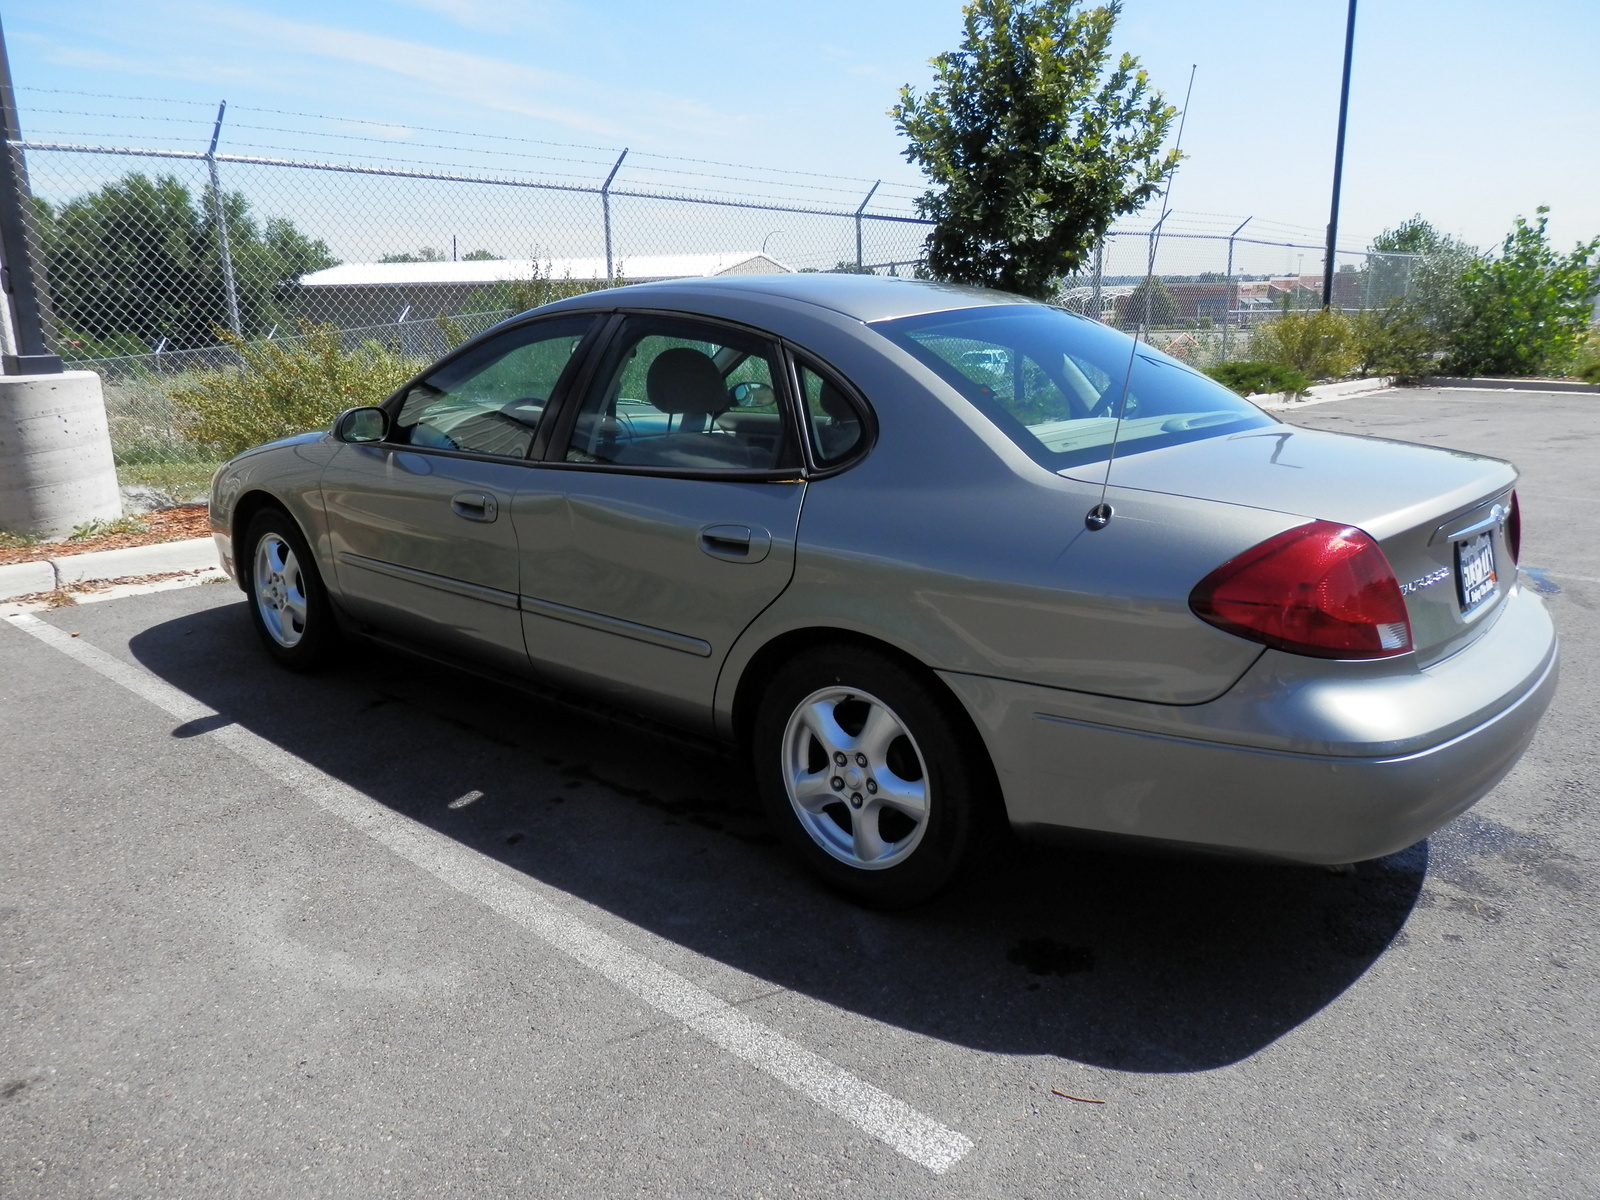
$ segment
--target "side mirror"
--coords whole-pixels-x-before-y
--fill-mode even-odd
[[[336,440],[347,443],[369,443],[382,441],[388,430],[388,415],[383,409],[374,407],[360,407],[346,410],[335,421],[333,431]]]

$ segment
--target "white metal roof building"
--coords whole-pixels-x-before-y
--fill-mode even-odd
[[[302,317],[346,329],[433,318],[481,309],[497,284],[538,279],[603,282],[608,275],[604,258],[563,258],[391,263],[348,263],[307,274],[296,280],[296,305]],[[667,279],[752,274],[790,273],[793,269],[756,250],[710,254],[646,255],[617,258],[616,265],[621,282],[636,283]]]

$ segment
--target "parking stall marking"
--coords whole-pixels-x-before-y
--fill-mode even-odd
[[[726,1052],[805,1095],[816,1104],[936,1174],[943,1174],[971,1152],[973,1141],[738,1010],[734,1006],[596,928],[502,871],[477,853],[393,811],[355,789],[312,768],[287,751],[235,724],[225,723],[204,734],[259,769],[284,782],[329,813],[442,882],[513,921],[657,1011],[671,1017]],[[149,673],[26,613],[4,617],[10,624],[187,724],[217,718],[219,713]]]

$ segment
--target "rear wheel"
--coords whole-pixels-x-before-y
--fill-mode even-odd
[[[779,668],[762,699],[753,730],[752,747],[762,803],[794,852],[833,886],[869,903],[894,908],[927,899],[973,862],[978,848],[990,776],[967,731],[924,681],[896,661],[871,649],[839,646],[811,652]]]
[[[245,553],[238,559],[247,572],[246,586],[252,622],[268,652],[280,665],[301,672],[319,669],[329,663],[338,641],[338,632],[325,589],[308,548],[295,522],[282,510],[271,508],[259,512],[248,525],[244,543]]]

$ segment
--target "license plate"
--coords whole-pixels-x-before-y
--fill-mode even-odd
[[[1497,585],[1492,534],[1487,532],[1455,544],[1457,588],[1463,616],[1470,614],[1495,595]]]

